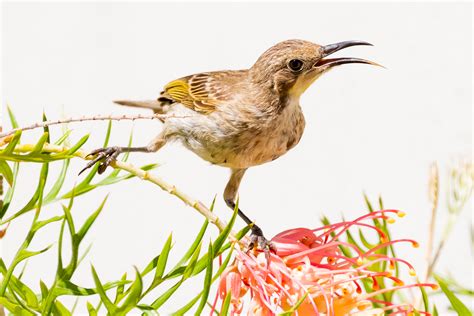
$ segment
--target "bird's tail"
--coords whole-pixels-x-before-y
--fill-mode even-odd
[[[137,107],[142,108],[147,108],[152,110],[156,113],[158,113],[162,114],[163,112],[163,105],[160,101],[156,100],[135,101],[129,100],[115,100],[114,103],[125,106]]]

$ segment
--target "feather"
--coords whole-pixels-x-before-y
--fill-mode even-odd
[[[197,112],[208,114],[214,112],[219,105],[224,102],[229,100],[233,94],[232,92],[236,87],[235,83],[239,81],[246,73],[243,71],[222,71],[218,72],[213,72],[201,73],[185,77],[172,81],[165,86],[159,100],[166,99],[183,105]]]
[[[131,100],[115,100],[114,103],[125,106],[137,107],[142,108],[148,108],[156,111],[161,110],[162,106],[162,104],[160,101],[156,100],[133,101]]]

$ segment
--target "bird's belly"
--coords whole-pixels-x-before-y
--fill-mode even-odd
[[[244,135],[234,138],[226,138],[225,140],[217,139],[211,142],[202,138],[194,137],[184,137],[180,138],[183,145],[205,160],[218,165],[233,168],[248,168],[252,166],[259,165],[276,159],[284,154],[299,142],[301,135],[296,135],[290,136],[285,133],[279,134],[275,133],[270,137],[266,136]]]
[[[293,120],[283,117],[275,119],[272,123],[264,126],[260,124],[238,124],[234,122],[230,125],[224,118],[200,115],[178,119],[168,120],[167,125],[171,126],[170,130],[174,130],[173,138],[180,140],[184,146],[205,160],[215,164],[231,168],[247,168],[274,160],[284,154],[298,143],[304,130],[304,118],[300,112]]]
[[[290,142],[298,142],[289,138],[293,138],[286,133],[275,132],[275,130],[272,135],[258,136],[254,136],[241,142],[242,145],[233,152],[234,154],[225,166],[236,168],[246,168],[275,160],[290,150],[293,146],[287,146]]]

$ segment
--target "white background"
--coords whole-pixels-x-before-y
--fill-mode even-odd
[[[361,194],[365,191],[374,201],[381,193],[387,207],[405,210],[408,216],[392,226],[395,237],[410,237],[421,241],[419,250],[401,246],[399,253],[410,260],[421,274],[424,268],[424,249],[430,212],[427,197],[428,168],[432,161],[438,161],[441,168],[441,185],[445,190],[447,166],[457,157],[469,157],[472,147],[471,4],[282,3],[184,4],[147,3],[135,4],[94,3],[80,4],[24,4],[4,3],[2,18],[2,110],[9,102],[22,125],[40,120],[43,109],[49,117],[141,112],[112,105],[112,99],[149,99],[157,97],[164,84],[173,79],[201,71],[248,68],[271,45],[288,38],[300,38],[324,44],[353,39],[370,41],[375,47],[354,47],[337,54],[371,59],[385,65],[387,69],[358,65],[340,67],[317,81],[300,100],[308,123],[304,137],[296,148],[276,161],[248,170],[240,190],[241,206],[270,236],[292,227],[317,227],[323,213],[333,220],[358,217],[366,211]],[[93,286],[89,264],[93,263],[103,281],[115,280],[135,265],[141,269],[159,252],[168,234],[174,232],[174,259],[191,243],[203,219],[198,213],[153,185],[135,179],[98,190],[77,201],[73,213],[79,223],[94,210],[105,195],[111,193],[106,206],[83,245],[93,242],[93,248],[73,279],[83,286]],[[164,164],[155,172],[190,195],[208,203],[217,195],[216,213],[226,219],[230,213],[221,198],[229,171],[208,164],[178,145],[170,145],[155,154],[132,154],[129,161],[137,165],[153,162]],[[439,272],[450,273],[466,286],[472,286],[472,256],[469,232],[472,210],[468,207],[457,224],[438,267]],[[55,247],[47,253],[29,261],[24,280],[38,289],[39,278],[50,284],[56,266]],[[8,265],[32,220],[30,215],[15,221],[2,241],[2,257]],[[11,211],[19,209],[31,197],[39,169],[37,165],[24,165]],[[106,126],[105,121],[71,125],[75,139],[87,133],[92,133],[85,149],[93,149],[101,145]],[[134,145],[144,145],[161,129],[158,122],[136,122]],[[182,288],[165,310],[173,311],[192,297],[202,283],[198,280]],[[53,225],[35,238],[31,248],[39,249],[57,240],[59,225]],[[126,145],[132,123],[115,123],[110,145]],[[74,175],[84,164],[74,160],[66,188],[81,179]],[[442,198],[437,229],[441,233],[446,212],[445,202]],[[54,213],[61,214],[60,205],[44,208],[45,218]],[[35,141],[41,131],[28,132],[23,141]],[[58,171],[60,164],[52,164],[51,180]],[[61,129],[55,127],[53,137],[59,137]]]

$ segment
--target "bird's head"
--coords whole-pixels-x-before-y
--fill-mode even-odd
[[[370,43],[359,41],[346,41],[323,46],[311,42],[300,40],[286,40],[275,45],[262,54],[250,70],[253,80],[260,84],[270,87],[281,96],[298,99],[309,86],[324,73],[336,66],[352,63],[358,63],[374,65],[380,66],[373,62],[363,59],[346,57],[336,58],[325,58],[328,56],[342,49],[353,46],[360,45],[371,45]]]

